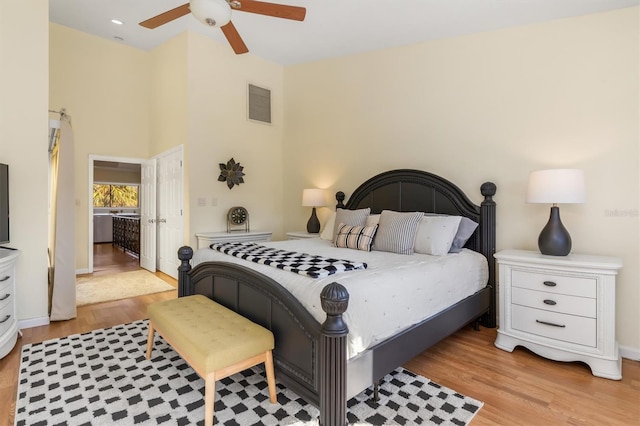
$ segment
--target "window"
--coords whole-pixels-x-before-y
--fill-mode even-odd
[[[135,208],[139,207],[139,185],[123,184],[116,184],[94,183],[93,188],[93,207],[131,207]]]

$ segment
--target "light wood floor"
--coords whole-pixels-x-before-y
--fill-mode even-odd
[[[491,425],[640,425],[640,363],[623,359],[623,380],[615,381],[594,377],[585,365],[578,363],[563,363],[550,361],[518,347],[512,354],[493,347],[497,330],[484,328],[477,332],[467,327],[410,361],[405,367],[436,382],[484,402],[484,406],[472,421],[472,426]],[[123,300],[79,307],[76,319],[23,330],[24,334],[11,353],[0,361],[0,426],[13,425],[13,421],[21,345],[111,326],[146,318],[146,307],[151,303],[176,297],[177,291],[159,293]],[[157,274],[175,286],[175,280],[164,274]]]

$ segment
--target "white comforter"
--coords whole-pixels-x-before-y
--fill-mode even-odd
[[[349,328],[348,347],[348,356],[352,357],[380,341],[410,326],[435,314],[482,289],[487,284],[488,272],[486,260],[481,254],[465,249],[461,253],[436,256],[418,254],[404,255],[375,251],[367,252],[344,248],[332,247],[331,242],[319,238],[261,243],[266,246],[348,260],[367,262],[368,269],[345,272],[324,278],[316,279],[271,267],[242,260],[207,248],[196,251],[193,258],[193,266],[206,261],[223,261],[247,266],[277,281],[294,295],[320,323],[327,317],[320,305],[320,294],[324,286],[332,282],[338,282],[346,287],[350,295],[349,306],[344,317]]]

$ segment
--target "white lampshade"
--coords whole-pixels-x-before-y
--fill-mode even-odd
[[[302,197],[302,206],[320,207],[326,205],[326,199],[324,190],[320,189],[304,189]]]
[[[231,8],[225,0],[190,0],[190,10],[194,17],[204,24],[215,27],[221,27],[225,25],[230,21],[231,15]]]
[[[572,203],[584,203],[586,199],[584,172],[578,169],[550,169],[531,172],[529,176],[526,200],[529,203],[542,203],[549,204]]]

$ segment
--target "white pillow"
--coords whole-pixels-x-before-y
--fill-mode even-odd
[[[449,251],[460,224],[461,217],[457,216],[424,216],[419,223],[413,250],[417,253],[435,255],[446,255]]]
[[[331,212],[330,216],[327,221],[320,235],[320,238],[325,240],[332,241],[333,241],[334,233],[333,235],[335,224],[336,212]]]

